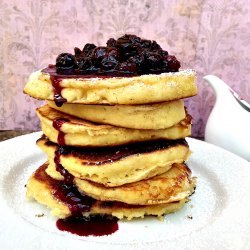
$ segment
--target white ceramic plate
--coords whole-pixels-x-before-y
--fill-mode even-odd
[[[164,221],[160,221],[153,217],[129,222],[119,222],[119,230],[110,236],[96,237],[81,237],[57,230],[55,223],[56,219],[50,216],[49,210],[35,202],[25,201],[25,183],[32,172],[47,159],[34,143],[41,133],[34,133],[22,136],[0,143],[0,235],[1,249],[98,249],[167,249],[250,249],[250,163],[224,150],[204,142],[193,139],[188,139],[193,154],[188,162],[189,166],[198,180],[196,192],[182,210],[165,217]],[[43,217],[35,216],[44,213]]]

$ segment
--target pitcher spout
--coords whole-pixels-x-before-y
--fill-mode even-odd
[[[205,141],[215,144],[241,156],[250,161],[250,149],[249,145],[250,139],[250,134],[249,130],[250,124],[250,114],[248,110],[248,104],[242,101],[234,91],[224,82],[219,78],[213,75],[208,75],[204,77],[204,78],[214,90],[216,97],[216,101],[208,119],[205,130]]]
[[[221,94],[221,92],[224,97],[228,92],[228,95],[230,95],[230,88],[226,83],[216,76],[212,75],[208,75],[202,78],[211,86],[214,91],[216,95],[217,96]]]

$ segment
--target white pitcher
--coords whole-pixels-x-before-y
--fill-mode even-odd
[[[216,97],[216,101],[211,113],[208,119],[205,130],[205,141],[215,144],[228,150],[250,161],[250,105],[243,100],[239,98],[237,94],[225,83],[220,79],[213,75],[208,75],[203,78],[210,84],[213,89],[215,93]]]

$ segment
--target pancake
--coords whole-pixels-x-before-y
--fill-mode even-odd
[[[72,76],[68,75],[64,76],[57,75],[53,72],[58,82],[59,80],[60,90],[62,87],[61,96],[66,99],[68,103],[97,104],[143,104],[170,101],[197,95],[197,88],[195,84],[195,80],[196,76],[194,70],[180,70],[182,71],[171,73],[164,73],[157,75],[153,74],[130,77],[108,77],[100,78],[96,77],[92,78],[88,78],[83,76]],[[28,82],[23,92],[35,98],[45,100],[54,100],[54,88],[51,79],[50,74],[40,71],[36,71],[30,75]]]
[[[97,200],[106,201],[117,201],[129,204],[138,205],[149,205],[167,203],[178,201],[186,198],[193,193],[194,188],[195,184],[195,179],[191,179],[191,172],[189,168],[184,164],[173,164],[170,170],[160,175],[158,175],[149,179],[131,183],[116,187],[106,187],[100,184],[95,183],[90,181],[82,180],[75,177],[74,182],[79,191],[84,193],[93,198]]]
[[[178,123],[185,118],[186,115],[183,100],[177,100],[175,101],[167,102],[148,105],[91,105],[73,104],[65,103],[62,107],[58,107],[54,102],[50,101],[48,103],[49,106],[57,110],[74,116],[79,118],[88,120],[93,122],[112,125],[120,127],[136,129],[164,129],[172,126]]]
[[[49,161],[49,170],[48,172],[52,177],[57,179],[58,173],[54,174],[52,173],[56,171],[54,160],[56,153],[60,149],[60,163],[69,173],[78,178],[88,180],[99,183],[109,187],[117,186],[149,178],[163,173],[170,169],[173,163],[183,163],[188,157],[190,153],[188,145],[185,140],[167,141],[168,140],[155,141],[151,141],[115,147],[93,148],[84,148],[60,147],[56,144],[51,142],[48,139],[42,138],[37,141],[37,145],[48,155]]]
[[[140,141],[160,139],[166,139],[173,140],[185,137],[191,135],[191,118],[188,114],[186,118],[176,125],[166,129],[152,130],[147,130],[129,129],[117,127],[109,125],[103,125],[94,123],[68,115],[51,108],[47,104],[37,109],[37,114],[41,122],[41,126],[44,133],[52,142],[58,143],[58,138],[60,141],[60,136],[63,136],[63,144],[70,146],[111,146],[125,144]],[[60,127],[56,129],[53,127],[59,118]]]
[[[63,197],[59,198],[57,194],[61,192],[63,182],[57,181],[48,176],[45,171],[47,164],[46,163],[36,170],[36,171],[29,179],[27,184],[27,188],[26,197],[29,199],[34,199],[38,202],[46,206],[51,209],[51,214],[57,217],[61,218],[65,218],[71,216],[75,213],[72,208],[72,204],[69,204]],[[162,215],[174,212],[182,208],[187,200],[185,199],[175,202],[164,204],[143,206],[133,205],[129,205],[124,203],[118,202],[103,202],[95,200],[91,200],[87,199],[86,206],[84,206],[84,203],[77,207],[85,208],[83,209],[86,210],[81,212],[83,216],[95,215],[99,214],[103,215],[111,215],[116,217],[120,219],[129,219],[143,217],[146,215],[162,216]],[[83,202],[85,199],[83,197]]]

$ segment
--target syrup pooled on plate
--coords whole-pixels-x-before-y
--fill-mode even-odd
[[[59,219],[56,224],[58,229],[62,231],[66,231],[81,236],[100,236],[109,235],[117,231],[118,229],[118,222],[117,224],[118,219],[114,217],[98,216],[93,216],[89,218],[84,218],[70,217],[66,219]]]
[[[82,212],[86,212],[90,211],[91,207],[96,200],[84,194],[79,192],[72,182],[71,184],[68,182],[56,180],[50,177],[45,171],[47,164],[43,164],[40,168],[36,170],[35,175],[36,179],[41,181],[50,187],[52,193],[55,198],[59,201],[68,206],[68,207],[71,212],[72,216],[68,218],[64,219],[59,219],[56,224],[57,228],[62,231],[66,231],[81,236],[99,236],[108,235],[113,233],[118,230],[118,219],[114,217],[110,216],[93,216],[86,218],[82,218]],[[64,177],[71,174],[68,173],[63,175]],[[67,176],[65,179],[69,179]]]

